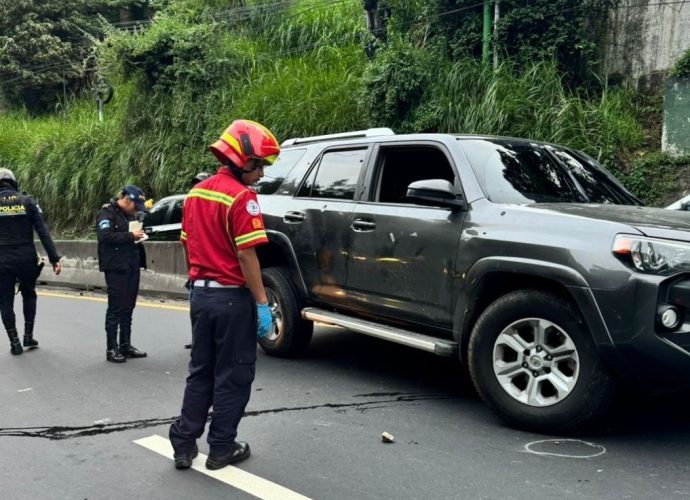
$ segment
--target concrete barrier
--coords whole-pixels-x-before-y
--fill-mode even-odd
[[[97,242],[89,240],[59,240],[55,242],[59,253],[62,257],[61,261],[63,268],[59,276],[54,275],[41,245],[37,243],[36,247],[44,258],[46,265],[37,283],[52,286],[62,286],[79,289],[106,289],[104,274],[98,271]],[[188,295],[184,285],[187,279],[184,255],[181,245],[177,242],[149,242],[145,244],[148,270],[141,270],[140,294],[161,295],[184,298]]]

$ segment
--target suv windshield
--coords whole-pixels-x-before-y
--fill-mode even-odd
[[[584,155],[564,148],[534,143],[501,139],[463,139],[460,143],[483,190],[489,200],[496,203],[524,204],[529,203],[589,203],[638,205],[639,201],[629,193],[609,174],[592,160]]]

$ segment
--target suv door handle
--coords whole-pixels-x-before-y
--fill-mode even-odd
[[[288,211],[284,216],[284,221],[287,222],[299,223],[304,221],[306,218],[306,214],[302,212],[294,211]]]
[[[376,227],[375,221],[358,218],[355,219],[351,225],[351,227],[354,231],[359,232],[373,231]]]

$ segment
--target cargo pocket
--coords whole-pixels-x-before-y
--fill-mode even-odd
[[[239,351],[234,354],[234,364],[231,378],[234,385],[241,387],[246,387],[250,386],[254,379],[255,375],[255,366],[257,357],[257,353],[254,349],[253,351]]]

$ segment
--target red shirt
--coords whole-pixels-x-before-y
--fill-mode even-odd
[[[263,221],[255,192],[237,180],[227,168],[221,167],[216,174],[196,185],[189,193],[184,203],[182,224],[181,241],[185,249],[190,280],[206,279],[216,281],[225,285],[245,285],[245,281],[237,256],[237,251],[267,243],[268,239],[264,227]]]

